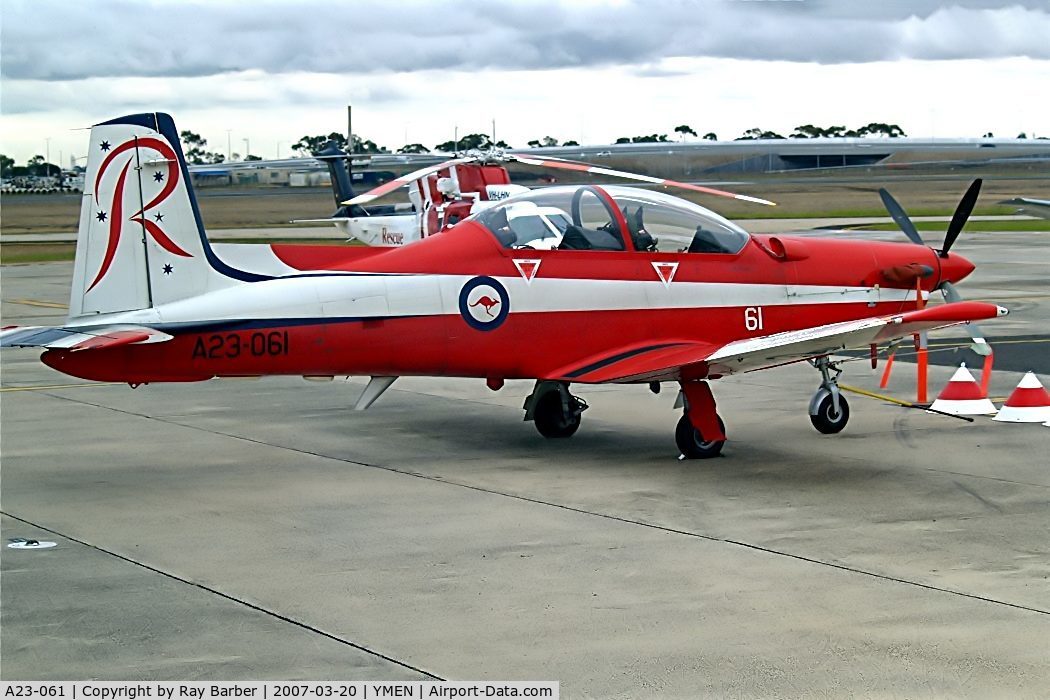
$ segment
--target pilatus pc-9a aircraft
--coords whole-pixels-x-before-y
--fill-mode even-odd
[[[525,404],[525,415],[545,438],[567,438],[578,429],[586,403],[569,391],[576,384],[677,382],[682,413],[675,432],[678,449],[689,458],[711,457],[721,452],[726,436],[711,387],[715,379],[807,360],[820,372],[821,384],[809,404],[810,421],[823,434],[843,430],[850,413],[830,354],[849,348],[867,348],[932,329],[1003,316],[1007,310],[989,303],[960,300],[954,285],[973,271],[974,264],[950,250],[977,198],[978,180],[963,198],[940,251],[925,246],[902,210],[897,217],[912,243],[872,242],[752,235],[708,209],[664,193],[633,188],[591,185],[550,187],[505,198],[409,246],[389,248],[265,244],[212,247],[206,237],[172,118],[162,113],[125,116],[93,127],[68,317],[65,326],[6,328],[1,345],[43,348],[42,361],[58,371],[85,379],[143,384],[268,375],[366,375],[372,378],[356,405],[365,409],[400,375],[475,377],[497,390],[507,379],[534,379],[535,387]],[[933,291],[941,291],[949,303],[925,306]]]

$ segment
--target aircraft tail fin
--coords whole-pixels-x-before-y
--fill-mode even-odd
[[[352,198],[356,195],[351,183],[350,170],[350,156],[333,141],[328,141],[323,149],[314,154],[315,158],[325,163],[329,170],[332,189],[338,209],[333,217],[359,216],[363,213],[358,205],[346,206],[341,203]]]
[[[92,127],[84,191],[82,199],[69,317],[74,318],[147,308],[197,295],[257,277],[228,267],[215,255],[208,243],[174,122],[168,114],[146,113],[117,118]]]

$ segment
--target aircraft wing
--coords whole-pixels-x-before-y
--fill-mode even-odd
[[[1001,204],[1008,204],[1018,206],[1021,213],[1044,218],[1050,219],[1050,200],[1046,200],[1023,197],[1018,197],[998,202]]]
[[[672,341],[622,349],[599,357],[592,357],[556,371],[548,378],[581,383],[627,383],[674,380],[743,373],[800,361],[852,348],[860,348],[901,338],[923,331],[1003,316],[1008,310],[997,305],[981,302],[958,302],[892,315],[870,317],[735,341],[722,345],[691,341]]]
[[[37,347],[49,349],[65,349],[73,351],[92,350],[117,347],[123,345],[162,342],[172,339],[171,335],[148,327],[124,325],[91,327],[45,327],[39,326],[11,327],[0,330],[0,347]]]

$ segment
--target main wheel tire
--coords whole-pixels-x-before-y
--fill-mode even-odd
[[[841,432],[848,422],[850,413],[848,403],[843,395],[839,395],[839,405],[840,409],[839,414],[835,414],[833,398],[829,393],[819,403],[816,415],[810,415],[810,419],[814,427],[823,434],[835,434]]]
[[[705,441],[700,433],[692,424],[687,415],[683,415],[677,424],[675,434],[676,443],[681,453],[688,459],[702,459],[711,458],[719,455],[725,443],[725,440],[717,440]],[[723,434],[725,430],[723,420],[718,416],[718,422]]]
[[[541,396],[537,402],[534,412],[534,423],[540,434],[547,438],[567,438],[572,436],[578,429],[581,423],[581,414],[568,415],[564,412],[560,392],[556,391],[549,391]],[[570,397],[570,406],[575,400]]]

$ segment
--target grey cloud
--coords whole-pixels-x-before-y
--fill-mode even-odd
[[[480,3],[469,0],[397,3],[368,0],[353,3],[260,1],[254,2],[173,2],[113,0],[88,3],[5,0],[3,6],[2,74],[7,79],[58,81],[131,76],[192,77],[255,69],[274,74],[300,71],[355,75],[432,70],[535,69],[658,63],[662,58],[688,56],[837,63],[854,63],[902,58],[947,59],[1022,56],[1050,59],[1050,11],[1045,0],[1003,3],[974,0],[883,0],[879,2],[816,0],[710,0],[645,3],[640,0],[614,5],[557,3],[553,1]]]

